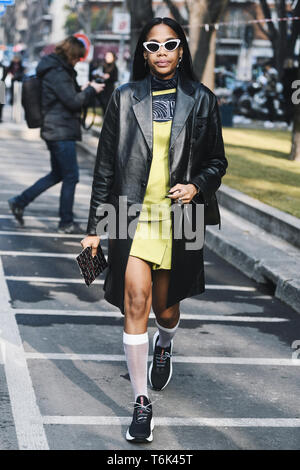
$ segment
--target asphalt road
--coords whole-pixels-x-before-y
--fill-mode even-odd
[[[187,299],[181,303],[182,321],[174,343],[174,375],[168,387],[162,392],[150,391],[156,427],[152,444],[142,445],[130,444],[124,438],[132,414],[133,398],[122,347],[123,318],[118,309],[104,301],[101,282],[88,288],[83,283],[74,258],[80,251],[80,236],[58,236],[56,232],[59,191],[59,185],[45,193],[27,208],[24,229],[20,228],[8,212],[7,199],[26,187],[48,171],[48,153],[43,141],[26,141],[0,137],[0,308],[2,320],[0,326],[0,449],[130,449],[181,450],[220,449],[300,449],[300,429],[299,361],[295,361],[295,341],[300,339],[298,314],[272,296],[272,292],[250,280],[205,247],[206,277],[206,292],[200,296]],[[86,222],[90,194],[92,170],[90,162],[81,160],[81,178],[76,195],[75,213],[79,220]],[[152,316],[149,322],[150,340],[155,332]],[[103,239],[105,253],[108,244]]]

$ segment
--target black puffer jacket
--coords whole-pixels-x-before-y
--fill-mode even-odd
[[[42,79],[42,110],[44,118],[43,124],[41,130],[41,136],[44,140],[55,141],[61,141],[70,140],[72,141],[81,140],[81,132],[80,119],[82,107],[88,105],[96,95],[95,89],[89,85],[83,92],[77,83],[76,78],[77,73],[72,66],[67,63],[64,59],[57,54],[53,53],[43,58],[38,65],[37,70],[37,76]]]

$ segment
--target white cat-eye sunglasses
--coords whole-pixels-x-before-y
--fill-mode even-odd
[[[169,52],[173,51],[177,49],[181,41],[180,39],[171,39],[163,43],[155,42],[157,41],[152,41],[144,42],[143,45],[147,51],[151,53],[155,53],[159,51],[160,47],[163,46],[165,50]]]

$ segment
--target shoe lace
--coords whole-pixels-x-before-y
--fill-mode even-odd
[[[141,403],[137,402],[130,402],[134,404],[137,411],[137,418],[136,418],[138,422],[142,422],[147,420],[148,416],[151,411],[152,410],[148,407],[151,407],[152,403],[150,403],[147,405],[142,405]]]
[[[171,358],[172,356],[172,354],[171,354],[163,349],[162,348],[161,352],[155,354],[155,363],[156,367],[161,368],[165,367],[167,359]]]

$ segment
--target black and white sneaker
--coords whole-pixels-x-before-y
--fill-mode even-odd
[[[128,441],[141,443],[146,442],[152,442],[153,438],[153,434],[154,424],[152,416],[152,406],[150,401],[145,395],[141,395],[137,397],[134,407],[133,417],[132,422],[126,433],[126,438]]]
[[[23,217],[24,209],[18,205],[16,201],[16,197],[15,197],[8,199],[8,204],[11,211],[15,218],[22,227],[24,226],[24,221]]]
[[[157,331],[153,338],[153,360],[149,368],[149,380],[151,385],[153,389],[158,390],[163,390],[168,384],[172,376],[172,359],[173,339],[169,347],[163,348],[157,345],[158,340],[159,336],[159,331]]]
[[[85,234],[86,232],[86,227],[83,225],[76,222],[73,222],[67,225],[59,225],[58,228],[58,233],[71,234]]]

